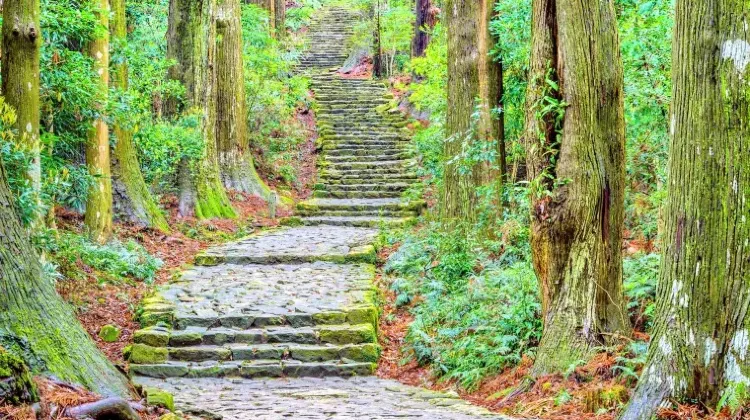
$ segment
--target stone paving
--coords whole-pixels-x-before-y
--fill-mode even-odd
[[[220,379],[204,379],[196,380],[172,379],[161,381],[145,378],[140,382],[145,386],[157,386],[174,393],[176,406],[186,415],[204,418],[232,420],[268,420],[291,419],[320,420],[375,420],[396,419],[441,420],[509,419],[503,416],[494,415],[481,408],[469,404],[457,398],[456,394],[435,392],[404,386],[396,382],[369,377],[358,377],[349,379],[335,378],[269,379],[260,380]]]

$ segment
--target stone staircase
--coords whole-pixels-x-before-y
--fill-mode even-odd
[[[327,7],[315,16],[308,28],[308,41],[309,47],[306,53],[300,60],[300,70],[339,67],[348,57],[346,42],[354,32],[354,27],[362,18],[357,12],[343,7]]]
[[[377,341],[378,310],[375,304],[374,268],[375,250],[370,244],[376,231],[356,228],[302,227],[294,229],[267,232],[242,241],[209,250],[196,258],[197,266],[144,302],[144,311],[140,318],[143,329],[134,333],[134,343],[128,353],[131,374],[158,378],[181,377],[312,377],[368,375],[373,373],[380,351]]]
[[[312,199],[299,204],[297,209],[303,225],[330,225],[371,227],[406,224],[420,214],[424,202],[407,202],[400,197],[417,179],[411,154],[407,149],[409,138],[405,129],[406,121],[397,110],[391,108],[392,97],[380,81],[343,78],[332,72],[322,72],[313,76],[311,81],[317,105],[320,156],[318,161],[319,177]]]

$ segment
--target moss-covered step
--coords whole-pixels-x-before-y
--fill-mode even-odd
[[[406,226],[417,222],[414,217],[387,217],[365,216],[313,216],[300,218],[304,226],[333,226],[356,227],[370,228]]]
[[[317,345],[286,343],[276,344],[248,344],[234,343],[221,346],[209,345],[182,347],[174,347],[168,348],[168,360],[173,361],[196,362],[216,361],[277,360],[296,360],[302,362],[338,362],[347,361],[377,363],[380,353],[380,347],[374,343],[338,345]]]
[[[184,377],[189,378],[222,377],[266,378],[279,377],[330,377],[365,376],[372,375],[376,368],[376,363],[360,362],[302,362],[294,360],[253,360],[251,361],[207,362],[187,362],[171,361],[163,363],[132,365],[130,369],[130,374],[155,378],[175,378]]]
[[[301,227],[301,228],[274,230],[236,242],[213,248],[197,256],[195,260],[196,265],[212,266],[223,264],[267,264],[306,263],[320,261],[343,263],[374,262],[376,257],[374,248],[371,244],[377,231],[364,229],[341,229],[335,230],[312,227]]]

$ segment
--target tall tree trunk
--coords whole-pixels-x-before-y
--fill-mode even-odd
[[[40,104],[39,95],[41,35],[40,26],[40,5],[38,0],[6,0],[2,6],[4,26],[2,25],[3,36],[2,53],[2,92],[7,103],[17,111],[16,127],[23,147],[32,155],[28,175],[34,194],[34,200],[39,206],[41,187],[40,137]],[[43,224],[44,213],[39,210],[35,224]]]
[[[628,334],[630,330],[622,289],[622,259],[621,255],[624,207],[625,159],[624,155],[623,74],[613,0],[534,0],[532,22],[532,50],[525,136],[531,193],[531,241],[534,264],[540,284],[543,304],[544,330],[533,371],[537,375],[562,371],[576,361],[590,357],[595,348],[618,334]]]
[[[430,35],[428,31],[434,27],[436,23],[436,15],[434,12],[431,0],[415,0],[415,21],[414,36],[412,42],[412,57],[423,57],[430,41]]]
[[[241,13],[239,0],[218,0],[217,27],[217,136],[216,134],[222,178],[226,188],[260,196],[267,200],[270,196],[270,190],[260,178],[255,169],[249,146],[242,47]]]
[[[275,34],[276,38],[280,40],[284,38],[286,34],[286,0],[273,0],[274,4],[273,17],[274,22]]]
[[[750,206],[745,197],[750,184],[750,161],[747,156],[750,145],[750,87],[747,82],[750,39],[745,20],[750,10],[748,3],[734,0],[677,0],[673,45],[673,74],[672,135],[670,151],[668,195],[665,206],[665,226],[655,322],[647,365],[631,403],[623,414],[623,419],[649,419],[664,400],[671,398],[681,401],[689,400],[714,408],[723,392],[731,392],[732,388],[750,385],[750,355],[748,351],[750,336],[750,224]]]
[[[95,179],[89,190],[86,206],[85,221],[91,239],[99,243],[104,243],[110,239],[112,231],[113,210],[109,136],[104,114],[107,110],[99,109],[100,114],[89,130],[88,139],[86,147],[86,161],[89,172]],[[94,68],[98,75],[97,83],[100,94],[106,99],[109,88],[109,33],[105,31],[89,44],[89,53],[94,60]],[[109,0],[97,0],[101,11],[97,13],[98,20],[103,27],[107,28],[109,23]]]
[[[62,380],[78,383],[100,394],[130,397],[128,381],[105,357],[96,347],[76,318],[72,308],[63,301],[55,290],[54,280],[43,272],[38,256],[34,252],[15,210],[15,201],[9,189],[5,172],[0,163],[0,280],[0,346],[22,358],[38,373],[52,374]]]
[[[131,130],[116,122],[113,129],[115,137],[115,143],[112,167],[116,211],[130,221],[142,226],[157,229],[163,232],[169,232],[169,225],[148,188],[142,174]],[[110,0],[113,12],[110,24],[111,37],[115,48],[124,48],[127,44],[127,26],[125,10],[126,0]],[[113,86],[124,91],[128,89],[128,70],[127,63],[123,60],[115,66]]]
[[[217,117],[216,100],[216,0],[170,0],[167,56],[178,63],[169,70],[170,77],[181,82],[185,86],[187,106],[203,114],[202,131],[204,143],[203,155],[194,162],[182,162],[180,173],[181,199],[180,208],[183,217],[194,215],[202,219],[221,217],[230,218],[237,216],[222,184],[219,170],[216,137],[216,121]],[[184,200],[192,198],[190,202]]]
[[[383,53],[381,39],[381,6],[380,4],[381,0],[377,0],[372,4],[373,18],[375,20],[375,24],[373,40],[374,45],[373,46],[374,50],[373,55],[373,73],[376,78],[381,78],[385,74],[384,69],[385,64],[384,63]]]
[[[490,35],[489,24],[493,11],[494,0],[471,1],[467,0],[448,0],[446,4],[446,21],[448,33],[448,109],[446,119],[446,135],[448,139],[443,147],[446,158],[441,209],[443,220],[474,220],[477,202],[476,187],[503,179],[497,171],[504,170],[504,149],[502,128],[499,120],[493,116],[493,111],[501,102],[500,66],[488,55],[496,40]],[[458,157],[465,151],[465,147],[488,149],[497,156],[490,162],[468,163]],[[474,117],[478,110],[478,119]]]

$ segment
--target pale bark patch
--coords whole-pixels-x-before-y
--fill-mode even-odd
[[[722,58],[724,59],[733,60],[735,68],[739,73],[744,74],[747,66],[750,62],[750,43],[740,39],[730,40],[724,42],[722,46]]]

